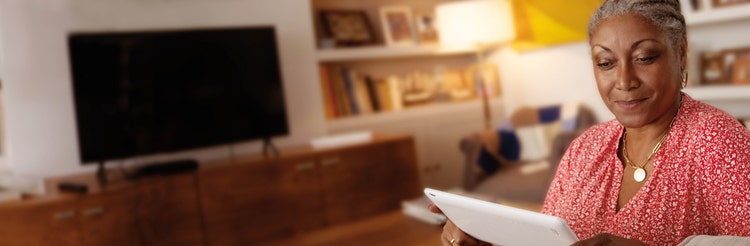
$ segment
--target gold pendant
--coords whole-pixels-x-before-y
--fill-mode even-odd
[[[636,170],[634,172],[633,177],[636,182],[642,182],[646,177],[646,171],[642,168],[636,168]]]

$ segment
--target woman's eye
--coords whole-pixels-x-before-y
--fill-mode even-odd
[[[600,62],[596,64],[598,65],[597,66],[600,68],[607,68],[611,66],[613,64],[610,62]]]
[[[645,58],[638,58],[637,60],[641,62],[647,62],[653,60],[653,57],[647,57]]]
[[[643,63],[647,64],[652,62],[659,56],[650,56],[648,57],[644,57],[636,58],[636,62]]]

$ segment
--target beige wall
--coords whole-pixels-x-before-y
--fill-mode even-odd
[[[298,144],[323,134],[325,130],[323,109],[317,82],[317,68],[313,59],[314,51],[313,32],[308,1],[289,0],[66,0],[1,0],[0,5],[1,56],[0,71],[4,82],[2,90],[3,96],[4,120],[6,131],[5,165],[15,173],[41,175],[75,173],[93,167],[81,165],[79,160],[66,41],[66,34],[71,31],[100,31],[232,26],[276,25],[282,66],[282,73],[290,125],[291,136],[277,139],[275,143],[280,146]],[[219,147],[200,151],[142,158],[131,162],[157,161],[177,156],[192,156],[202,159],[226,158],[230,147]],[[234,146],[234,153],[257,152],[262,148],[257,141]]]

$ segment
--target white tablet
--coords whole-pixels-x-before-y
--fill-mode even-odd
[[[498,245],[510,246],[519,245],[569,245],[579,240],[564,220],[558,217],[543,214],[490,202],[427,188],[424,191],[428,198],[439,208],[443,211],[445,215],[463,231],[477,239]]]

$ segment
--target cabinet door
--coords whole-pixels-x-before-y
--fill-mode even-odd
[[[128,188],[115,191],[108,191],[100,194],[96,194],[83,197],[79,200],[79,222],[82,238],[82,245],[124,245],[122,246],[142,245],[137,228],[136,219],[135,189]]]
[[[138,181],[138,197],[137,218],[139,231],[144,245],[205,245],[202,229],[202,220],[198,198],[196,177],[194,173],[183,174],[148,178]]]
[[[417,165],[416,149],[413,137],[393,142],[387,143],[382,147],[387,154],[382,165],[388,165],[388,175],[384,179],[384,189],[391,191],[389,194],[396,200],[401,201],[414,198],[422,195],[422,186],[420,181],[419,172]]]
[[[290,235],[292,230],[290,226],[292,218],[289,211],[285,211],[286,205],[280,187],[280,182],[284,169],[275,161],[253,163],[218,167],[207,170],[201,171],[199,175],[200,183],[200,199],[204,214],[206,233],[209,245],[254,245],[263,240]]]
[[[396,192],[387,182],[393,174],[392,163],[388,163],[388,154],[383,145],[370,145],[321,155],[321,188],[323,193],[326,210],[326,219],[328,223],[333,224],[354,220],[398,208],[400,202],[392,197],[392,192]]]
[[[325,225],[324,206],[319,177],[319,163],[314,155],[310,154],[292,158],[287,158],[279,163],[282,169],[282,175],[279,180],[280,184],[280,194],[283,198],[282,210],[290,217],[291,227],[294,233],[298,233],[320,228]]]
[[[32,201],[0,207],[0,217],[2,221],[0,224],[0,245],[16,246],[55,245],[81,245],[81,238],[78,229],[77,221],[76,202],[73,200],[59,200],[55,201],[36,202]]]

